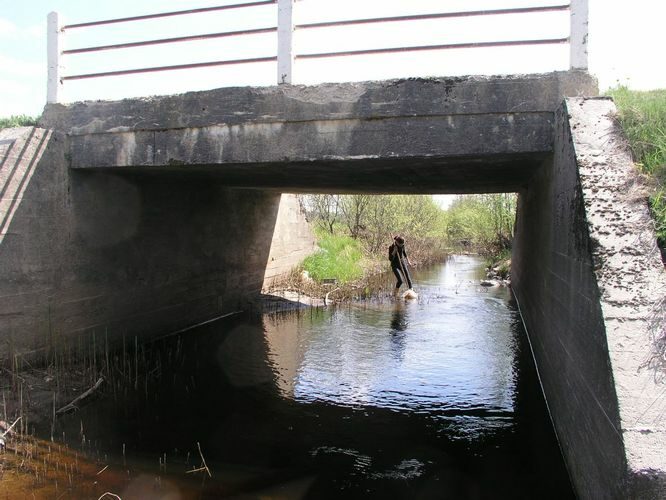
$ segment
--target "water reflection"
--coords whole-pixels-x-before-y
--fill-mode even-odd
[[[516,333],[510,321],[516,313],[507,306],[509,295],[506,289],[482,291],[478,285],[479,263],[477,259],[460,256],[448,265],[414,273],[420,294],[419,302],[396,301],[388,303],[319,311],[314,318],[292,318],[291,324],[284,320],[277,322],[268,318],[264,320],[264,331],[272,364],[278,373],[281,394],[301,402],[324,402],[351,407],[368,406],[421,413],[435,419],[445,419],[455,427],[457,435],[469,438],[472,434],[513,425],[513,405],[516,388]]]
[[[406,308],[399,300],[394,306],[390,324],[389,337],[391,341],[391,351],[394,357],[398,361],[402,361],[403,359],[406,342],[406,331],[408,328],[409,324],[407,319]]]

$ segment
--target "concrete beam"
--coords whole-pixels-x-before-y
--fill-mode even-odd
[[[440,78],[322,85],[311,87],[285,85],[267,88],[221,89],[169,97],[47,107],[44,123],[70,135],[70,168],[121,168],[123,172],[178,173],[209,175],[229,186],[256,187],[295,192],[302,191],[408,193],[426,193],[512,191],[526,184],[543,157],[553,149],[553,113],[565,95],[596,91],[595,82],[586,73],[570,72],[516,77],[472,77],[448,79]],[[396,175],[407,182],[394,182]]]
[[[302,122],[338,120],[357,120],[399,117],[418,117],[506,113],[554,112],[566,96],[593,96],[598,94],[596,80],[583,70],[533,75],[492,77],[478,76],[447,78],[426,78],[316,85],[312,86],[290,85],[225,88],[177,95],[109,101],[91,101],[68,104],[51,104],[46,106],[41,122],[42,126],[73,135],[128,131],[197,128],[221,125],[229,127],[254,123]]]
[[[316,190],[383,192],[425,192],[468,192],[488,189],[495,192],[497,186],[514,188],[525,183],[539,162],[534,160],[552,151],[552,117],[550,113],[454,115],[438,117],[401,117],[370,120],[339,120],[238,125],[156,131],[120,132],[71,136],[70,141],[70,168],[106,168],[159,171],[166,170],[190,174],[206,173],[231,186],[264,187],[285,191]],[[395,183],[395,176],[403,178],[410,183]]]

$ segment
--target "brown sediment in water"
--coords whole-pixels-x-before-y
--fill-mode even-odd
[[[208,464],[212,469],[214,476],[202,467],[198,456],[186,461],[184,457],[154,460],[153,466],[143,462],[112,463],[92,457],[90,453],[76,451],[64,445],[35,438],[15,436],[0,453],[0,499],[34,499],[39,500],[120,498],[124,500],[143,500],[149,498],[177,498],[181,500],[222,497],[249,490],[259,489],[275,481],[276,475],[275,471],[245,468],[219,464]]]
[[[0,453],[0,483],[7,497],[12,499],[27,498],[47,499],[62,498],[83,498],[98,494],[100,474],[105,474],[105,483],[120,483],[123,477],[119,471],[107,468],[87,459],[81,454],[63,445],[29,436],[16,435],[8,440],[7,445]]]

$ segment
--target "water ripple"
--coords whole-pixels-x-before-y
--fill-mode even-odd
[[[516,338],[510,322],[516,313],[507,306],[509,295],[506,289],[488,291],[478,286],[479,258],[457,257],[443,267],[413,274],[421,297],[418,302],[404,303],[400,301],[376,305],[371,308],[339,308],[296,321],[289,328],[297,333],[289,338],[285,336],[278,342],[270,325],[266,325],[266,336],[273,362],[282,374],[291,373],[291,379],[283,382],[282,395],[304,403],[321,402],[346,407],[372,407],[430,415],[434,418],[454,418],[462,425],[471,425],[468,417],[474,416],[474,430],[486,423],[492,428],[498,424],[490,419],[511,420],[516,388]]]

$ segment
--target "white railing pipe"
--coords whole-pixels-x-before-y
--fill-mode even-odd
[[[570,0],[570,69],[588,69],[588,0]]]
[[[50,12],[47,17],[47,62],[48,66],[47,77],[47,103],[57,103],[62,101],[63,95],[63,86],[61,78],[61,55],[63,47],[63,33],[60,27],[59,16],[57,12]]]
[[[294,25],[293,18],[293,8],[294,0],[278,0],[278,46],[277,55],[278,59],[277,64],[278,69],[277,84],[291,84],[293,80],[294,59],[293,42]]]

